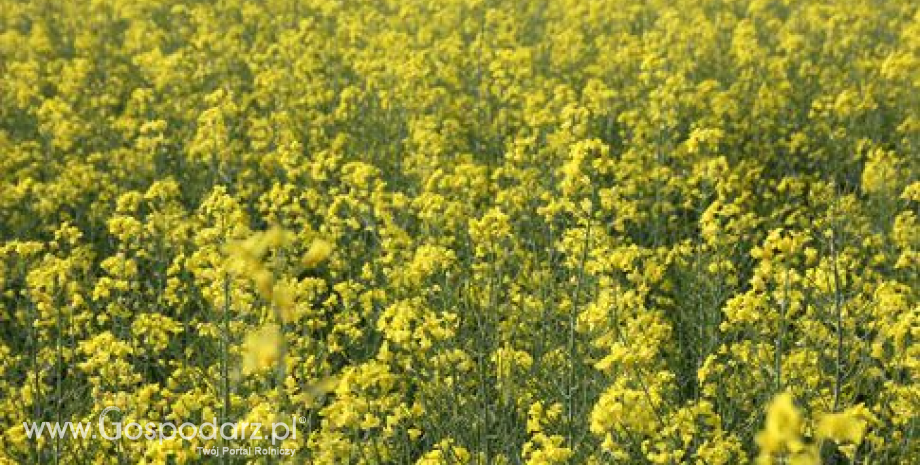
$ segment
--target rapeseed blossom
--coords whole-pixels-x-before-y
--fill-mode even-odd
[[[268,325],[253,332],[247,336],[244,345],[243,360],[242,369],[244,373],[257,373],[274,367],[279,361],[281,352],[280,347],[282,342],[279,328],[275,325]]]
[[[920,238],[920,12],[915,1],[823,0],[550,0],[503,2],[475,0],[223,0],[219,2],[176,0],[0,1],[0,463],[206,463],[198,448],[271,446],[270,441],[33,439],[26,432],[28,421],[90,422],[109,405],[119,407],[122,421],[227,422],[240,434],[248,423],[297,419],[297,433],[274,445],[296,450],[294,457],[271,457],[271,463],[360,464],[849,463],[912,464],[920,457],[917,423]]]

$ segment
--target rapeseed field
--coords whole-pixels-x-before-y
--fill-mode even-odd
[[[0,0],[0,464],[218,463],[371,464],[917,464],[920,456],[920,4],[909,0]],[[88,424],[90,435],[51,427]]]

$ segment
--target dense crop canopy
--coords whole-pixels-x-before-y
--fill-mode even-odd
[[[911,0],[265,0],[0,0],[0,463],[196,463],[209,461],[338,464],[552,464],[919,463],[920,451],[920,7]],[[29,436],[29,422],[92,422],[114,405],[109,421],[135,422],[248,423],[297,420],[298,434],[273,445],[297,450],[293,457],[208,457],[210,447],[272,446],[270,440],[50,438]]]

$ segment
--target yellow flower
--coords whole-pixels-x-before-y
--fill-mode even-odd
[[[775,397],[768,407],[764,430],[759,433],[755,439],[763,454],[771,455],[789,452],[797,452],[803,448],[800,432],[802,424],[802,419],[800,414],[793,404],[792,394],[784,393]]]
[[[837,443],[848,443],[859,444],[862,440],[865,434],[867,426],[867,422],[858,416],[857,412],[853,409],[848,409],[842,412],[826,414],[821,416],[818,422],[816,433],[819,438],[832,440]]]
[[[333,251],[333,245],[329,242],[322,239],[316,239],[311,243],[310,247],[303,258],[303,263],[307,268],[312,268],[318,265],[327,259]]]
[[[281,352],[281,348],[282,336],[277,325],[267,325],[259,330],[249,334],[246,338],[244,347],[243,372],[247,374],[256,373],[260,372],[272,367],[278,362]]]

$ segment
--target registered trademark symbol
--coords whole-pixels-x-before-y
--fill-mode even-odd
[[[306,423],[306,417],[304,416],[300,416],[298,420],[299,423],[304,424]]]

